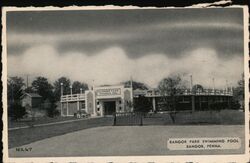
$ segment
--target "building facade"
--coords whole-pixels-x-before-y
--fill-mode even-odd
[[[65,95],[61,96],[61,116],[72,116],[80,110],[81,111],[83,110],[88,113],[92,116],[101,116],[112,115],[117,112],[132,112],[136,108],[133,108],[134,104],[140,100],[140,96],[146,98],[149,102],[150,106],[150,110],[156,112],[169,111],[173,111],[173,107],[168,105],[172,99],[169,95],[162,95],[159,90],[155,89],[149,90],[132,90],[132,88],[126,88],[120,85],[121,86],[113,86],[95,87],[91,90],[86,91],[81,94],[77,94]],[[187,89],[182,91],[174,97],[175,102],[176,106],[174,111],[197,111],[219,109],[231,109],[232,105],[232,100],[233,94],[232,89],[219,90],[211,89],[202,89],[193,90]]]
[[[118,112],[129,112],[133,111],[133,108],[131,104],[133,103],[133,92],[131,88],[125,88],[124,86],[120,85],[118,86],[111,86],[95,87],[91,90],[86,91],[83,93],[77,94],[65,95],[61,96],[61,115],[64,116],[74,116],[77,111],[84,111],[88,113],[92,116],[96,116],[113,115],[113,113]]]
[[[28,106],[32,108],[36,108],[40,107],[42,100],[42,98],[39,94],[35,93],[25,93],[21,98],[21,105],[24,107]]]

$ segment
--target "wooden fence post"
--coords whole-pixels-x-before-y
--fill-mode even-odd
[[[116,113],[114,113],[114,119],[113,126],[117,125],[116,124]]]
[[[140,120],[140,126],[143,126],[143,113],[141,113],[139,114],[141,119]]]

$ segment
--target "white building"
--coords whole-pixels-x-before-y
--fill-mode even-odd
[[[75,113],[80,110],[84,110],[92,116],[98,116],[111,115],[115,112],[128,112],[133,111],[132,105],[133,101],[133,93],[132,88],[126,88],[122,85],[118,85],[120,86],[111,86],[95,87],[91,90],[86,91],[83,93],[77,94],[65,95],[61,96],[61,115],[64,116],[74,116]]]

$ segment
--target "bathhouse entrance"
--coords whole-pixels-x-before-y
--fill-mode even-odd
[[[114,101],[105,101],[104,104],[104,115],[113,115],[113,114],[116,110],[116,102]]]

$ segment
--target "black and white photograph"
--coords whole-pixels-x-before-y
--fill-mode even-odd
[[[108,8],[102,7],[65,9],[64,8],[49,8],[5,9],[3,22],[4,26],[3,70],[4,74],[3,81],[4,92],[3,96],[6,138],[5,147],[7,160],[17,162],[22,159],[73,157],[79,158],[125,156],[166,156],[166,160],[171,156],[209,156],[216,161],[216,156],[233,156],[244,159],[248,154],[248,115],[248,76],[247,62],[245,27],[247,27],[244,7],[206,8]]]

